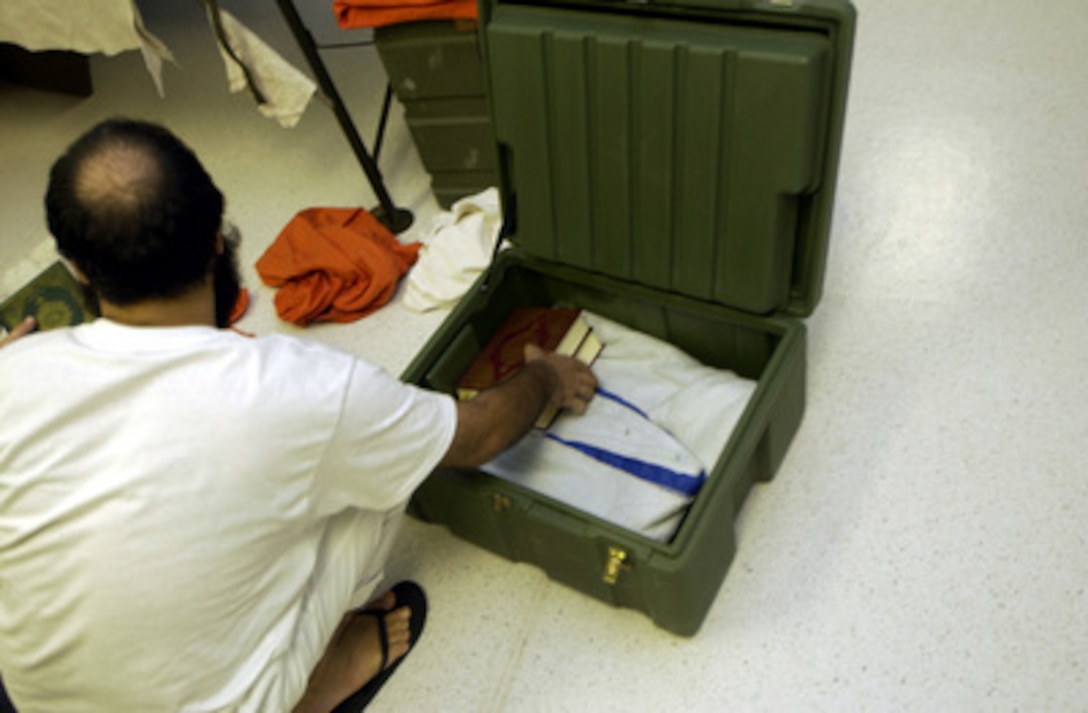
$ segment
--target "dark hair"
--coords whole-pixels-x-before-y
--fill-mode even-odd
[[[113,118],[98,125],[78,139],[52,167],[45,201],[48,224],[60,253],[78,266],[99,296],[114,304],[127,305],[148,299],[177,297],[206,278],[213,260],[223,212],[223,197],[192,151],[165,128],[145,122]]]

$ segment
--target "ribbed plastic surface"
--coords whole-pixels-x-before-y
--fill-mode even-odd
[[[476,31],[471,28],[462,28],[449,20],[397,24],[377,28],[374,33],[375,43],[391,83],[399,98],[404,101],[450,97],[484,96],[484,75]]]
[[[446,21],[406,23],[375,29],[375,43],[398,98],[404,108],[404,116],[424,166],[432,177],[432,188],[440,205],[448,207],[459,198],[499,184],[495,142],[485,90],[485,76],[476,29],[471,25]]]
[[[518,5],[498,5],[486,29],[496,135],[505,155],[509,195],[517,197],[516,243],[534,255],[758,313],[812,311],[808,259],[825,259],[807,248],[806,242],[824,240],[830,203],[822,204],[833,87],[832,44],[826,33],[790,27],[744,26]]]

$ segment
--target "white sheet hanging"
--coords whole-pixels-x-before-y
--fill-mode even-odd
[[[0,3],[0,42],[12,43],[34,52],[49,50],[67,50],[88,54],[100,52],[112,56],[128,50],[139,49],[160,96],[164,95],[161,66],[163,61],[174,61],[172,54],[162,41],[147,30],[134,0],[37,0],[30,2],[8,1]]]
[[[4,0],[0,4],[0,41],[19,45],[31,51],[54,50],[69,50],[87,54],[100,52],[109,55],[139,48],[160,96],[165,96],[162,72],[163,61],[175,62],[166,45],[146,28],[136,3],[131,0]],[[277,121],[284,127],[294,127],[316,91],[316,85],[228,12],[222,10],[223,29],[234,53],[244,62],[266,101],[258,107],[262,114]],[[231,92],[240,91],[245,85],[244,74],[234,61],[224,57]]]
[[[292,128],[297,124],[317,89],[315,83],[283,58],[258,36],[225,10],[220,10],[220,18],[225,38],[238,60],[244,63],[263,98],[263,103],[258,104],[258,109],[263,116],[276,120],[283,128]],[[247,88],[245,72],[228,54],[225,48],[219,43],[220,54],[224,62],[230,93],[239,93]],[[210,24],[212,9],[208,8]]]

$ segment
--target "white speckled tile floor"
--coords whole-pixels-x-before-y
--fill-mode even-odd
[[[531,566],[510,563],[457,540],[441,529],[409,520],[389,568],[392,576],[414,576],[428,587],[433,607],[426,637],[372,707],[377,710],[524,711],[843,711],[1071,711],[1088,709],[1088,354],[1088,199],[1088,86],[1083,47],[1088,46],[1088,5],[1079,0],[1022,3],[964,0],[954,3],[858,0],[860,23],[825,297],[810,322],[809,401],[805,421],[775,481],[755,487],[737,524],[739,553],[701,632],[690,640],[664,633],[636,612],[616,610],[551,582]],[[176,51],[182,68],[167,70],[167,98],[159,100],[136,54],[94,59],[95,96],[80,100],[0,84],[0,298],[53,259],[40,205],[49,165],[66,144],[96,120],[118,113],[167,123],[196,149],[218,181],[245,236],[243,262],[256,305],[242,327],[261,332],[289,329],[275,319],[269,290],[260,287],[251,264],[295,211],[315,205],[372,205],[374,201],[329,111],[314,104],[294,131],[260,118],[243,96],[228,96],[210,37],[194,3],[144,3],[147,23]],[[395,304],[362,323],[306,331],[399,373],[442,317],[413,315]],[[420,234],[438,209],[399,113],[395,112],[381,163],[394,197],[417,213],[409,238]],[[329,62],[368,137],[385,80],[372,48],[338,52]],[[298,54],[271,2],[225,3],[295,60]],[[328,5],[299,2],[319,25]]]

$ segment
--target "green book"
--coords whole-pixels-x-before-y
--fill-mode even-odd
[[[84,286],[79,283],[59,260],[0,304],[0,326],[9,331],[19,324],[28,316],[35,316],[40,331],[75,325],[91,320],[98,316],[97,305]]]

